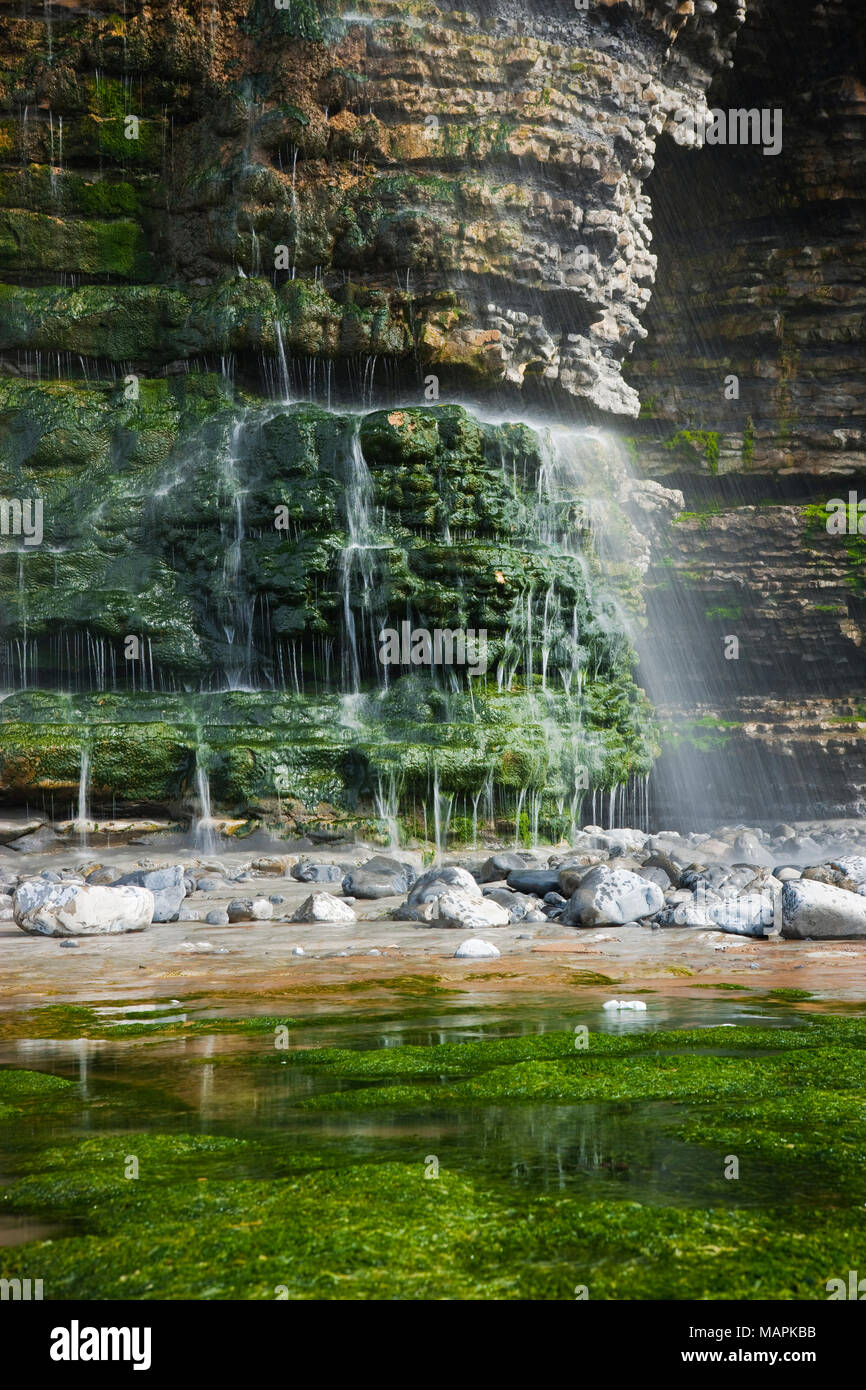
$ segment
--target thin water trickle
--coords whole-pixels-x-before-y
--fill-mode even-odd
[[[400,843],[400,834],[398,818],[399,812],[399,787],[397,775],[392,769],[386,776],[378,772],[374,798],[377,818],[385,823],[387,831],[389,848],[398,848]]]
[[[432,784],[432,796],[434,816],[434,837],[436,861],[441,862],[447,843],[453,805],[453,794],[446,795],[440,791],[438,767],[434,762]]]
[[[193,824],[193,842],[196,848],[207,854],[212,854],[216,847],[216,839],[214,831],[211,804],[211,794],[209,778],[206,763],[206,749],[199,743],[196,748],[195,782],[198,813]]]
[[[279,375],[279,391],[282,402],[287,405],[291,399],[291,389],[290,376],[285,346],[282,324],[279,319],[275,319],[273,323],[274,334],[276,338]]]
[[[88,842],[89,802],[90,748],[85,742],[81,747],[77,814],[75,825],[76,830],[80,838],[81,847],[86,849]]]
[[[361,447],[358,421],[352,433],[348,448],[345,493],[345,517],[348,539],[340,557],[339,570],[343,617],[342,676],[344,692],[359,693],[363,677],[370,673],[378,685],[387,685],[387,668],[378,662],[379,633],[384,612],[377,612],[376,588],[379,566],[379,553],[389,545],[387,539],[379,537],[374,521],[373,505],[374,493],[373,481]]]

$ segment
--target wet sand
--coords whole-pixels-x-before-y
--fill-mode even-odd
[[[819,1000],[853,1006],[866,1002],[866,941],[758,941],[700,928],[651,929],[638,926],[591,929],[566,928],[555,922],[488,928],[478,934],[494,943],[502,955],[494,960],[454,960],[454,951],[472,932],[395,921],[387,915],[403,898],[356,902],[357,924],[297,924],[287,920],[310,892],[330,885],[300,883],[287,876],[255,874],[248,881],[231,884],[231,893],[197,892],[184,900],[184,908],[200,912],[203,920],[156,924],[139,933],[78,938],[75,947],[62,946],[59,939],[28,936],[12,922],[0,922],[0,1010],[30,1008],[43,1004],[121,1002],[200,996],[259,998],[287,1010],[325,990],[330,1005],[356,1010],[372,1003],[378,988],[386,995],[410,975],[459,994],[566,998],[593,986],[585,972],[609,976],[612,985],[595,984],[601,997],[646,990],[660,996],[714,998],[713,985],[734,984],[762,993],[777,989],[809,990]],[[207,911],[224,908],[233,897],[283,896],[272,920],[216,926],[203,922]],[[30,873],[70,866],[77,858],[66,851],[16,858],[15,870]],[[127,869],[142,861],[142,849],[129,847],[79,857]],[[250,863],[250,855],[230,850],[216,857],[229,871]],[[209,863],[205,856],[152,854],[152,862]],[[370,851],[351,854],[361,861]]]

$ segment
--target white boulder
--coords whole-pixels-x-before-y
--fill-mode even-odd
[[[814,880],[802,879],[787,881],[782,888],[783,937],[794,939],[840,939],[866,936],[866,898],[857,893]]]
[[[325,892],[315,892],[306,898],[290,919],[294,923],[315,923],[319,922],[336,923],[357,922],[357,917],[352,907],[334,896]]]
[[[152,890],[134,885],[118,887],[69,882],[55,883],[40,878],[24,881],[16,890],[13,908],[14,920],[21,929],[31,934],[59,937],[113,934],[143,930],[153,921],[154,897]]]
[[[772,928],[774,921],[774,899],[770,894],[744,893],[726,897],[717,902],[708,902],[705,911],[712,922],[722,930],[735,934],[762,937],[766,929]]]
[[[447,893],[455,891],[465,896],[481,897],[481,890],[476,880],[469,871],[455,865],[433,867],[418,878],[409,891],[407,901],[409,907],[418,907],[429,903]]]
[[[629,870],[609,868],[605,865],[600,865],[585,875],[563,911],[562,922],[567,925],[594,926],[619,925],[652,915],[661,910],[665,904],[664,894],[658,885]]]

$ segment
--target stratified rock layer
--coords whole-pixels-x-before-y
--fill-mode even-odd
[[[267,357],[296,381],[326,383],[314,362],[343,364],[335,383],[354,393],[362,384],[361,360],[383,358],[416,383],[426,373],[486,392],[499,385],[574,397],[600,411],[635,414],[639,399],[619,375],[623,358],[638,339],[654,273],[643,182],[653,168],[655,140],[682,106],[701,106],[707,84],[730,50],[743,13],[737,0],[703,3],[632,0],[571,11],[499,1],[457,13],[431,3],[365,3],[328,9],[298,0],[288,9],[234,0],[209,12],[171,1],[115,10],[1,12],[0,44],[7,55],[0,140],[6,163],[0,188],[0,267],[7,281],[0,347],[15,364],[37,350],[65,374],[83,357],[150,371],[207,356]]]
[[[717,108],[779,109],[783,116],[783,151],[769,158],[753,147],[683,149],[664,137],[647,189],[653,204],[658,273],[646,323],[648,338],[637,346],[626,376],[641,394],[641,418],[633,428],[632,449],[642,471],[682,490],[687,504],[648,576],[649,627],[665,653],[655,672],[644,663],[651,693],[665,708],[674,732],[655,780],[657,814],[664,820],[829,815],[854,812],[866,797],[866,603],[866,536],[828,532],[828,501],[866,498],[866,351],[863,328],[866,305],[866,99],[861,7],[841,0],[751,0],[731,71],[711,87],[710,103]]]

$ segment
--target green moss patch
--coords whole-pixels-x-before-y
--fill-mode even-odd
[[[292,1147],[196,1132],[197,1118],[190,1113],[188,1132],[51,1136],[0,1198],[7,1210],[36,1213],[72,1229],[72,1234],[0,1251],[1,1277],[42,1277],[48,1298],[361,1299],[571,1299],[582,1285],[592,1299],[824,1299],[827,1280],[856,1265],[866,1228],[860,1185],[866,1133],[862,1094],[866,1021],[816,1017],[798,1029],[718,1028],[626,1036],[591,1034],[588,1051],[576,1051],[572,1034],[558,1033],[426,1047],[295,1050],[278,1056],[282,1065],[313,1068],[318,1080],[356,1088],[333,1093],[347,1113],[362,1112],[374,1094],[395,1110],[434,1116],[446,1104],[482,1107],[556,1105],[642,1107],[639,1126],[677,1137],[720,1200],[701,1205],[631,1200],[628,1186],[588,1187],[576,1177],[550,1191],[507,1181],[493,1153],[466,1157],[428,1137],[417,1142],[417,1158],[371,1147],[364,1155],[302,1127],[314,1101],[301,1104]],[[15,1072],[10,1087],[61,1094],[56,1078],[24,1080]],[[753,1175],[770,1171],[776,1200],[757,1202]],[[723,1184],[721,1170],[732,1154],[739,1159],[739,1180]],[[265,1032],[273,1019],[225,1021]],[[441,1153],[437,1177],[430,1177],[431,1154]],[[260,1169],[268,1152],[276,1166],[265,1176]],[[129,1178],[129,1158],[136,1157],[138,1177]]]

